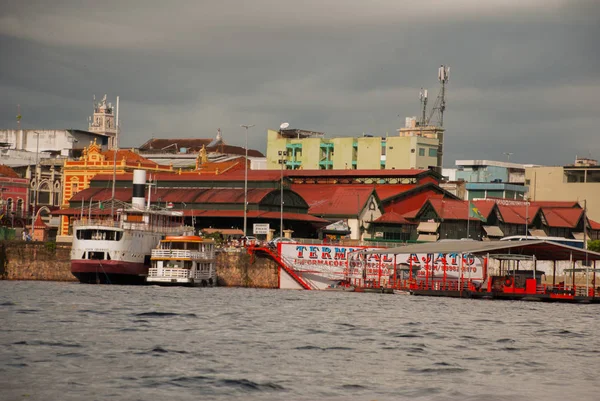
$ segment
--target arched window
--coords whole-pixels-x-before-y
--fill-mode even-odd
[[[13,200],[12,198],[8,198],[6,202],[6,211],[9,212],[13,211]]]
[[[17,216],[22,217],[23,215],[23,207],[24,203],[23,199],[18,198],[17,203],[16,212]]]

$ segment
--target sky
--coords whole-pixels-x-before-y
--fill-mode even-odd
[[[94,94],[98,100],[106,93],[110,102],[120,96],[121,147],[137,147],[152,138],[210,138],[220,128],[227,144],[245,146],[245,132],[241,124],[255,124],[248,132],[249,147],[266,152],[266,131],[288,121],[289,127],[324,132],[327,137],[397,134],[408,116],[420,115],[419,88],[428,88],[431,107],[440,89],[436,71],[441,64],[450,66],[444,122],[446,131],[444,167],[452,167],[457,159],[483,159],[551,165],[573,164],[576,156],[600,159],[600,70],[600,3],[595,0],[368,0],[245,0],[200,1],[112,0],[95,1],[77,0],[30,0],[0,3],[0,128],[15,129],[18,104],[24,129],[87,129],[87,120],[92,111]]]

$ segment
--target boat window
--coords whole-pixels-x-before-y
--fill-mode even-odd
[[[83,229],[81,230],[76,230],[77,239],[84,240],[97,240],[116,241],[120,241],[123,236],[123,232],[119,231],[103,229]]]
[[[105,253],[103,252],[88,252],[88,259],[93,260],[104,260],[105,258]]]

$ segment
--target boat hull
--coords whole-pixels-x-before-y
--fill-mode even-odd
[[[142,263],[119,261],[103,260],[99,261],[93,260],[71,260],[71,272],[81,283],[104,284],[145,284],[149,266]]]

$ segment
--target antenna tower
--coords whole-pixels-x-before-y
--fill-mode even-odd
[[[428,98],[428,90],[426,89],[421,88],[420,94],[419,97],[421,103],[422,113],[420,124],[422,126],[426,125],[427,122],[426,117],[426,110]]]
[[[20,131],[21,129],[21,119],[22,117],[20,111],[20,104],[18,104],[17,107],[17,117],[16,115],[17,123],[17,130]]]
[[[429,124],[435,114],[439,114],[438,126],[443,128],[443,118],[446,105],[445,91],[445,87],[449,80],[449,73],[450,67],[443,65],[441,65],[438,70],[438,79],[441,84],[441,88],[431,113],[427,122]]]

